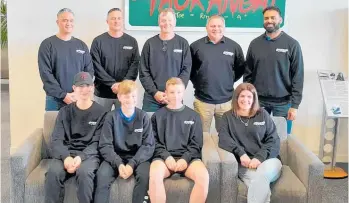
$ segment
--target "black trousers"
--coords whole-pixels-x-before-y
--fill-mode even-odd
[[[48,170],[45,175],[45,188],[44,186],[45,194],[45,203],[62,203],[64,200],[64,182],[71,177],[75,176],[77,184],[77,196],[80,203],[91,203],[93,198],[94,182],[95,174],[99,166],[100,160],[94,156],[83,161],[80,166],[77,170],[75,174],[69,174],[64,168],[64,164],[62,160],[52,159],[51,163]]]
[[[109,203],[110,193],[110,189],[111,185],[119,175],[118,169],[114,169],[107,161],[103,161],[98,170],[96,178],[97,185],[95,193],[95,197],[94,202],[97,203]],[[132,203],[143,203],[144,198],[147,194],[149,182],[149,178],[150,162],[144,162],[137,166],[134,170],[134,176],[136,181],[135,186],[133,192]]]

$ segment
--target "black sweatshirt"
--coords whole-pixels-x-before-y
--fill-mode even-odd
[[[192,60],[192,69],[190,78],[193,84],[195,91],[195,97],[200,100],[207,103],[216,104],[224,103],[232,99],[234,87],[233,86],[235,81],[239,80],[245,71],[245,62],[243,52],[239,44],[232,40],[224,36],[216,45],[211,42],[207,36],[196,41],[190,45]]]
[[[172,77],[180,77],[186,86],[189,80],[192,62],[191,57],[189,45],[186,39],[183,38],[176,34],[173,39],[164,41],[160,39],[159,34],[146,41],[143,47],[141,57],[141,66],[139,76],[141,82],[146,92],[152,96],[154,96],[157,91],[165,91],[165,85],[167,80]]]
[[[154,113],[151,119],[156,143],[154,158],[160,158],[166,160],[169,156],[173,156],[175,158],[181,158],[185,160],[189,164],[192,159],[201,159],[201,151],[203,144],[203,133],[201,120],[199,114],[185,105],[181,109],[173,110],[166,107],[160,109]]]
[[[219,147],[230,152],[234,154],[238,162],[240,162],[240,157],[246,153],[251,159],[255,158],[262,162],[270,158],[274,158],[278,157],[280,149],[280,141],[275,124],[268,113],[262,108],[255,115],[249,119],[246,117],[237,117],[231,110],[225,113],[222,118],[221,127],[218,134],[219,138]],[[247,127],[245,123],[249,122]]]
[[[140,58],[138,46],[136,39],[129,35],[125,33],[119,38],[115,38],[109,35],[107,31],[94,39],[92,43],[90,52],[91,52],[92,59],[96,78],[95,79],[95,95],[99,97],[106,98],[116,98],[116,95],[112,92],[111,87],[114,83],[123,81],[125,79],[136,80],[138,74],[138,70],[140,65]]]
[[[38,62],[40,75],[43,82],[43,87],[47,95],[63,100],[65,98],[66,94],[72,92],[73,80],[75,75],[79,72],[89,72],[93,77],[94,73],[90,54],[87,45],[82,41],[76,38],[72,37],[70,41],[65,41],[60,39],[54,35],[44,40],[41,44],[39,48],[38,57]]]
[[[97,103],[93,102],[92,106],[86,110],[82,110],[77,107],[76,103],[72,103],[61,108],[59,112],[57,117],[55,126],[52,135],[52,157],[63,161],[69,156],[75,157],[76,156],[80,156],[82,160],[84,160],[92,156],[98,156],[98,150],[97,152],[98,143],[100,136],[104,119],[106,113],[103,107]]]
[[[103,158],[109,163],[116,171],[121,163],[122,165],[124,161],[128,161],[128,163],[133,168],[137,167],[140,164],[151,159],[153,155],[155,147],[155,143],[149,116],[143,111],[137,108],[135,110],[135,114],[133,119],[129,121],[123,118],[119,108],[108,113],[105,120],[99,144],[99,150]]]
[[[256,88],[259,96],[261,100],[269,101],[291,101],[291,108],[297,108],[301,102],[302,96],[304,77],[304,69],[303,58],[301,48],[298,42],[287,34],[283,32],[275,39],[269,39],[265,33],[252,41],[249,47],[246,59],[247,65],[244,77],[244,82],[252,83]]]

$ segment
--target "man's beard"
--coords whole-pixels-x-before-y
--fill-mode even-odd
[[[268,33],[272,33],[278,31],[280,28],[280,23],[274,24],[273,25],[275,26],[271,27],[267,27],[267,25],[271,24],[269,23],[270,24],[265,24],[263,25],[265,29]]]

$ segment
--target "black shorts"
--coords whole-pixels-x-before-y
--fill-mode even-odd
[[[187,169],[185,169],[185,170],[180,172],[176,172],[169,170],[171,174],[169,177],[177,176],[184,177],[185,177],[185,173]],[[188,167],[187,168],[191,165],[190,164],[194,162],[195,161],[202,161],[202,160],[198,158],[196,158],[192,159],[188,164]],[[166,162],[161,158],[154,158],[152,161],[160,160],[164,162]],[[173,158],[177,161],[182,158],[178,157],[175,157]]]

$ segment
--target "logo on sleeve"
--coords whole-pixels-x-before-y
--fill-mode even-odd
[[[192,125],[196,122],[192,121],[184,121],[184,124],[191,125]]]
[[[123,49],[128,50],[132,50],[134,48],[131,46],[123,46]]]
[[[285,53],[288,52],[288,49],[277,48],[276,51],[277,52]]]
[[[174,52],[177,53],[182,53],[182,49],[174,49]]]
[[[224,50],[223,54],[229,56],[233,56],[235,54],[233,52],[225,51]]]
[[[254,122],[253,125],[260,126],[261,126],[265,125],[265,121],[261,121],[263,122]]]
[[[88,124],[92,126],[94,126],[98,123],[96,122],[90,121]]]
[[[77,49],[79,50],[76,50],[77,53],[84,54],[86,52],[83,50]]]
[[[135,129],[134,132],[139,133],[143,132],[143,128],[138,128],[140,129]]]

